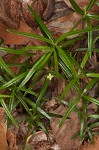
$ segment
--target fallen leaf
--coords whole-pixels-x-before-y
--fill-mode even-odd
[[[4,44],[7,45],[12,45],[10,44],[17,45],[27,45],[29,42],[33,45],[37,45],[38,41],[38,40],[24,36],[19,35],[8,32],[7,30],[11,28],[9,28],[0,22],[0,36],[3,40],[4,38]],[[20,21],[20,25],[18,29],[15,31],[26,32],[24,33],[38,34],[36,31],[31,28],[25,23],[22,21]]]
[[[17,146],[16,145],[16,135],[13,133],[12,132],[10,129],[7,131],[7,138],[8,146],[8,150],[18,150]]]
[[[53,34],[53,36],[54,34],[56,38],[65,33],[71,30],[74,26],[81,18],[82,16],[73,10],[73,8],[70,2],[68,1],[70,0],[64,0],[66,1],[61,0],[63,1],[59,4],[57,4],[61,1],[56,1],[56,5],[57,9],[54,11],[53,15],[52,20],[49,20],[49,22],[47,24],[48,27]],[[85,6],[89,6],[88,5],[90,1],[88,0],[85,1],[81,0],[77,0],[74,2],[78,2],[76,3],[82,8],[80,9],[84,9]],[[99,14],[99,8],[95,3],[94,6],[91,8],[90,13],[95,14]],[[79,24],[76,29],[81,29],[86,27],[86,22],[84,21],[80,23]],[[98,24],[98,21],[94,19],[91,19],[92,25],[94,26]],[[66,8],[66,12],[64,13],[61,11],[65,10]],[[72,10],[69,10],[68,7],[69,5],[69,8],[72,8]],[[66,4],[68,5],[64,5],[64,1]],[[73,37],[78,36],[76,35],[74,36],[70,36]],[[59,9],[59,5],[60,7],[62,9]],[[59,12],[57,15],[57,11]]]
[[[80,138],[78,137],[72,139],[72,137],[78,130],[79,132],[80,126],[80,121],[77,114],[78,113],[72,112],[69,117],[71,118],[69,119],[67,119],[64,124],[63,124],[61,128],[59,128],[59,124],[61,119],[57,118],[53,118],[50,123],[51,123],[51,125],[54,137],[57,143],[58,143],[62,150],[76,150],[80,144]],[[67,107],[62,105],[60,105],[53,113],[60,115],[62,115],[67,111]]]
[[[80,15],[74,12],[72,13],[71,13],[65,16],[52,21],[47,24],[48,28],[54,33],[52,34],[57,34],[61,35],[62,34],[70,31],[78,21],[81,17]],[[82,28],[82,23],[80,24],[79,25],[77,28],[78,29]]]
[[[0,108],[0,150],[8,150],[8,145],[6,139],[7,126],[5,120],[6,114],[3,108],[1,106]]]
[[[28,150],[28,146],[32,147],[31,148],[31,150],[48,150],[50,146],[51,147],[53,144],[53,136],[52,139],[50,135],[49,139],[46,134],[42,131],[37,131],[39,132],[36,132],[34,137],[32,141],[30,142],[29,140],[31,139],[32,135],[29,136],[27,140],[26,147],[25,149]],[[50,130],[49,132],[51,132]]]

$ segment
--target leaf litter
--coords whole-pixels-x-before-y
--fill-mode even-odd
[[[98,136],[94,138],[95,142],[93,146],[90,142],[84,143],[83,147],[82,145],[81,145],[79,137],[77,137],[73,139],[71,138],[80,128],[80,123],[79,118],[75,112],[70,113],[70,118],[68,118],[60,129],[59,130],[59,125],[60,119],[54,118],[50,121],[50,126],[51,130],[49,130],[50,135],[52,136],[48,138],[46,134],[42,131],[38,131],[35,135],[35,136],[31,142],[29,142],[30,140],[31,134],[28,138],[26,147],[30,146],[32,150],[77,150],[75,149],[82,150],[98,150],[99,148],[99,138]],[[79,19],[81,17],[71,9],[71,6],[67,0],[66,1],[60,0],[56,0],[56,7],[53,16],[46,23],[54,35],[56,37],[60,36],[63,33],[70,30]],[[22,122],[19,128],[16,133],[12,133],[12,131],[8,129],[7,131],[7,124],[5,121],[6,114],[3,108],[0,108],[0,147],[2,147],[2,150],[17,150],[17,144],[20,148],[19,149],[23,148],[22,147],[22,142],[18,142],[23,138],[24,140],[24,136],[26,133],[26,124]],[[6,31],[6,27],[3,26],[5,25],[1,25],[0,29],[1,33],[0,32],[0,37],[4,38],[4,42],[5,46],[9,46],[13,45],[17,47],[17,46],[28,45],[26,44],[33,45],[40,45],[42,44],[38,41],[31,40],[30,38],[13,35],[7,32]],[[62,104],[61,106],[55,99],[53,100],[51,99],[45,108],[47,111],[62,115],[63,115],[65,111],[66,113],[67,107]],[[22,21],[20,26],[21,26],[19,30],[22,31],[26,31],[32,33],[40,32],[38,31],[33,30],[29,27],[23,22]],[[59,81],[57,88],[53,91],[54,93],[53,97],[58,96],[61,92],[62,88],[60,90],[60,82],[62,87],[64,87],[66,83],[62,83],[62,81]],[[91,104],[88,106],[89,111],[97,111],[97,109],[96,105]],[[21,56],[19,60],[18,58],[18,62],[23,62],[28,58],[23,58]],[[66,98],[65,96],[66,101],[67,100],[71,97],[72,97],[72,93],[68,93]],[[82,3],[82,1],[78,1],[79,5],[83,8]],[[16,117],[20,117],[22,116],[18,114],[20,113],[16,113]],[[92,11],[96,10],[97,12],[97,7],[92,9]],[[78,95],[74,92],[73,95],[75,97]],[[96,62],[95,56],[94,59],[97,66],[98,60]],[[82,27],[81,23],[79,27],[78,25],[78,29]],[[7,55],[4,54],[5,59],[6,61]],[[78,107],[81,107],[81,103],[80,103]],[[17,75],[18,71],[15,70]],[[8,57],[11,57],[10,53]],[[90,64],[92,68],[94,67]],[[65,15],[63,12],[66,12]],[[88,2],[87,0],[86,3]],[[67,17],[66,15],[67,12]],[[0,56],[2,55],[1,53]],[[63,10],[64,7],[64,11]]]

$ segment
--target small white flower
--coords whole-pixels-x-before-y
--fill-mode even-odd
[[[52,80],[53,76],[54,77],[50,72],[47,77],[47,79]]]
[[[24,0],[22,1],[28,3],[30,1],[28,0]]]

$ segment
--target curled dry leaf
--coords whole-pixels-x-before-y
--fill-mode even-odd
[[[82,16],[78,15],[74,12],[75,13],[71,13],[67,15],[52,21],[47,24],[49,28],[55,35],[56,32],[59,36],[60,35],[69,31],[70,31],[77,22],[81,17]],[[82,28],[82,24],[81,23],[78,27],[78,29]]]
[[[0,22],[0,36],[3,40],[4,38],[4,44],[9,45],[13,44],[14,45],[26,45],[30,43],[33,45],[36,45],[41,42],[39,41],[34,39],[24,36],[14,34],[7,31],[8,28],[9,30],[9,28]],[[36,34],[37,34],[37,32],[31,28],[25,23],[22,21],[21,20],[19,28],[15,31],[18,31],[27,33]]]
[[[16,135],[14,133],[13,134],[11,130],[8,130],[7,133],[7,138],[8,146],[8,150],[18,150],[17,146],[16,145]]]
[[[1,106],[0,108],[0,149],[3,150],[8,150],[8,145],[6,140],[6,136],[7,128],[5,120],[6,114],[3,108]]]
[[[63,124],[61,128],[59,128],[59,124],[61,119],[55,118],[54,117],[51,121],[51,125],[54,137],[57,143],[58,143],[62,150],[76,150],[80,144],[80,140],[79,137],[77,137],[73,139],[72,138],[73,135],[78,131],[79,131],[80,127],[80,121],[77,114],[74,112],[72,112],[69,117],[71,118],[69,119],[67,119],[64,124]],[[67,111],[67,107],[62,105],[60,105],[55,111],[54,109],[54,113],[61,115],[62,115]]]
[[[0,108],[0,150],[17,150],[16,142],[15,135],[10,131],[11,130],[7,131],[7,125],[5,121],[6,114],[4,109],[1,107]]]
[[[29,137],[28,137],[25,150],[28,150],[28,146],[32,147],[31,148],[31,150],[51,150],[49,149],[53,150],[56,150],[57,147],[57,150],[60,150],[60,148],[58,144],[57,145],[53,138],[52,131],[49,131],[50,136],[48,138],[47,136],[43,131],[39,131],[37,132],[36,133],[32,141],[30,143],[30,140],[32,136],[31,134]]]
[[[19,23],[20,9],[20,1],[10,0],[1,0],[0,3],[0,21],[2,22],[9,27],[13,28],[17,28]]]
[[[32,0],[27,0],[29,1],[25,0],[3,0],[1,1],[0,2],[0,21],[2,22],[6,25],[11,28],[18,28],[20,20],[24,20],[29,26],[34,27],[35,27],[36,23],[35,25],[35,20],[28,8],[27,4],[31,6],[36,12],[38,15],[45,19],[47,19],[52,15],[54,7],[55,0],[36,0],[38,1]]]
[[[31,27],[35,27],[37,24],[36,25],[35,20],[31,14],[31,13],[28,8],[27,5],[27,4],[31,6],[33,9],[42,19],[47,20],[50,18],[53,12],[55,4],[55,0],[40,0],[34,1],[36,0],[32,0],[24,1],[26,0],[21,0],[22,4],[22,15],[26,23]]]

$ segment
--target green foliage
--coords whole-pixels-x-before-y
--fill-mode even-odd
[[[61,94],[57,99],[62,103],[68,106],[68,110],[64,114],[59,125],[61,127],[72,111],[76,111],[80,117],[81,125],[79,134],[82,141],[87,133],[92,141],[92,134],[93,136],[92,128],[93,128],[99,125],[99,123],[96,122],[88,126],[87,123],[87,118],[99,119],[99,114],[87,114],[86,109],[87,111],[87,105],[89,101],[99,106],[99,101],[96,99],[87,95],[87,91],[94,87],[99,81],[99,73],[89,72],[84,69],[86,63],[94,50],[93,48],[95,44],[99,37],[92,39],[92,31],[99,31],[99,26],[92,27],[90,18],[99,19],[98,15],[89,14],[89,11],[94,4],[96,0],[91,0],[89,6],[85,7],[84,11],[78,6],[74,0],[70,0],[73,7],[77,13],[81,14],[81,18],[71,31],[67,32],[62,35],[56,40],[43,22],[38,15],[34,12],[30,6],[28,6],[31,12],[38,24],[43,36],[39,36],[39,35],[21,32],[18,32],[14,30],[10,30],[12,33],[37,39],[46,43],[46,46],[27,46],[21,49],[17,50],[10,48],[0,47],[0,51],[4,51],[18,55],[22,54],[23,55],[34,55],[28,51],[40,50],[39,51],[43,50],[44,54],[37,60],[32,65],[27,61],[21,64],[9,63],[5,63],[1,57],[0,60],[1,71],[0,78],[0,93],[4,90],[9,90],[8,95],[0,94],[0,102],[2,106],[3,106],[7,113],[8,119],[10,118],[12,122],[16,125],[18,124],[11,114],[17,106],[21,103],[25,109],[28,115],[27,116],[28,119],[26,119],[29,125],[29,130],[27,136],[32,126],[36,129],[40,128],[47,133],[47,130],[42,120],[44,118],[51,119],[51,117],[59,117],[55,114],[51,114],[44,111],[42,106],[47,100],[44,95],[53,77],[59,79],[57,78],[63,77],[64,80],[68,81],[68,85],[64,89],[64,90]],[[80,40],[85,37],[84,33],[88,33],[88,48],[78,49],[76,52],[85,50],[85,55],[82,59],[81,63],[77,62],[77,61],[73,54],[69,53],[68,46],[73,44],[75,42]],[[68,102],[64,101],[64,97],[71,88],[75,89],[79,96],[72,102]],[[32,90],[40,81],[43,77],[45,80],[42,86],[42,88],[39,94]],[[85,19],[87,24],[87,28],[83,29],[76,30],[76,28],[80,22],[84,20]],[[16,75],[11,71],[10,66],[16,66],[20,66],[20,72]],[[83,90],[80,85],[81,84],[80,79],[84,79],[89,82]],[[28,93],[37,98],[36,102],[26,97]],[[82,111],[75,107],[82,98]],[[34,82],[27,88],[27,84],[31,80]],[[74,38],[68,39],[69,37],[75,35],[81,35]],[[6,99],[9,99],[8,104],[5,103]],[[54,69],[52,72],[51,68],[54,64]],[[93,79],[90,82],[88,79],[89,77]],[[58,72],[61,67],[62,73]],[[99,50],[96,51],[99,52]]]

